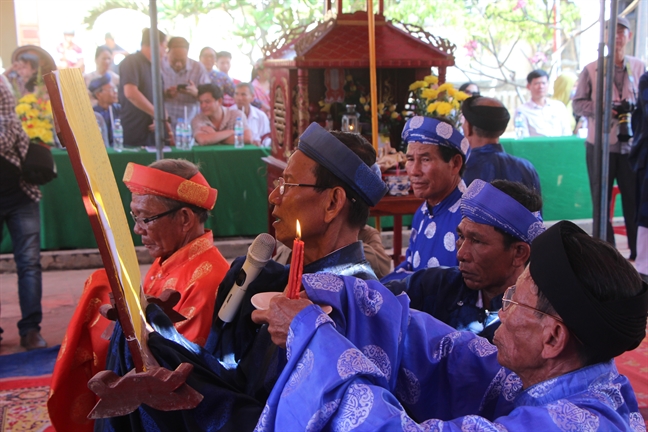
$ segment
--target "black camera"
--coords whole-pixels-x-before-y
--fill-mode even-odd
[[[615,118],[619,121],[618,128],[618,132],[617,137],[620,142],[627,142],[631,139],[633,135],[631,127],[631,118],[632,114],[635,109],[635,104],[624,99],[620,103],[613,105],[612,109],[617,113]]]

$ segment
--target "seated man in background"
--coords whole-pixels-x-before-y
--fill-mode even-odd
[[[505,431],[541,430],[545,431],[646,430],[634,392],[626,377],[618,374],[612,358],[637,347],[644,337],[648,307],[648,287],[628,261],[611,245],[593,238],[569,221],[561,221],[540,235],[532,242],[530,264],[504,296],[500,318],[502,322],[494,337],[495,346],[469,332],[458,332],[428,315],[409,308],[407,295],[395,297],[378,283],[328,275],[305,275],[303,280],[309,299],[329,306],[346,317],[343,327],[337,327],[321,308],[304,298],[295,300],[275,296],[268,310],[252,312],[255,322],[268,322],[272,339],[290,353],[290,359],[269,398],[257,425],[258,430],[338,430],[371,431],[382,430]]]
[[[148,345],[160,364],[174,370],[183,361],[196,365],[186,382],[205,397],[194,410],[161,412],[142,405],[139,410],[128,416],[99,420],[104,430],[127,430],[147,419],[142,429],[151,430],[162,425],[172,431],[221,430],[252,431],[267,397],[286,362],[286,352],[272,344],[267,329],[252,322],[250,316],[253,309],[250,299],[255,293],[271,291],[282,292],[288,283],[289,268],[271,260],[247,289],[238,312],[230,324],[215,318],[210,336],[204,349],[192,344],[177,334],[170,323],[165,323],[161,316],[149,316],[149,320],[158,332],[150,335]],[[377,280],[364,256],[358,233],[366,223],[370,209],[388,192],[375,163],[376,153],[372,146],[359,135],[341,132],[328,132],[313,122],[301,136],[297,150],[293,153],[269,198],[272,205],[276,239],[291,246],[296,235],[296,220],[301,224],[301,238],[304,243],[304,274],[317,273],[352,275],[359,278]],[[121,376],[132,367],[127,353],[119,352],[123,335],[114,332],[108,363]],[[214,312],[220,310],[242,268],[245,257],[240,257],[233,262],[230,270],[220,286]]]
[[[517,108],[516,115],[522,117],[523,137],[545,136],[553,137],[560,136],[572,136],[571,120],[570,116],[565,106],[562,102],[547,97],[548,89],[548,75],[544,70],[538,69],[529,73],[527,77],[527,87],[531,94],[531,99]]]
[[[464,133],[471,147],[471,158],[467,161],[463,179],[467,186],[474,180],[479,179],[489,182],[493,180],[508,180],[522,183],[529,188],[540,193],[541,189],[539,177],[533,165],[529,161],[505,153],[502,146],[499,142],[499,138],[505,131],[510,118],[508,111],[501,102],[493,98],[477,96],[465,100],[462,105],[462,113],[465,119],[463,127]]]
[[[243,112],[246,118],[248,127],[252,134],[252,144],[263,147],[269,147],[271,144],[269,119],[265,113],[251,104],[255,96],[254,90],[251,84],[247,83],[240,83],[236,85],[234,97],[236,104],[228,108]]]
[[[204,224],[215,204],[217,191],[211,188],[194,164],[186,160],[162,159],[147,167],[131,163],[127,167],[123,179],[132,194],[131,215],[135,222],[134,233],[142,236],[142,242],[155,260],[143,280],[144,294],[157,297],[167,288],[180,292],[182,299],[173,307],[187,319],[174,324],[179,332],[194,343],[204,345],[210,330],[217,289],[229,266],[214,244],[211,231],[204,228]],[[53,375],[48,407],[53,426],[58,430],[92,431],[95,422],[86,418],[98,399],[87,387],[88,380],[105,367],[108,342],[106,333],[110,322],[99,314],[99,306],[110,303],[110,286],[105,270],[101,269],[93,273],[88,279],[63,341]],[[204,198],[199,196],[177,195],[178,186],[182,183],[210,191]]]
[[[191,123],[194,138],[197,144],[201,145],[224,144],[234,144],[235,140],[235,125],[237,118],[241,117],[244,127],[244,140],[247,144],[252,142],[252,134],[248,126],[245,114],[237,109],[227,109],[223,107],[223,95],[221,89],[217,86],[213,84],[203,84],[198,87],[198,98],[200,105],[200,113],[194,117]]]
[[[457,239],[456,228],[461,220],[461,214],[458,210],[463,188],[462,176],[470,149],[468,142],[459,131],[454,129],[450,124],[440,120],[427,117],[415,116],[406,123],[402,133],[403,140],[407,145],[406,168],[415,196],[426,200],[413,216],[409,246],[406,252],[406,260],[395,269],[385,280],[401,279],[407,275],[403,272],[409,272],[431,267],[457,265],[455,243]]]
[[[486,338],[492,342],[493,334],[499,325],[498,312],[502,306],[502,297],[507,288],[515,283],[528,263],[531,243],[544,229],[539,213],[542,206],[542,199],[538,194],[519,183],[497,180],[489,184],[476,179],[467,189],[461,199],[461,213],[463,218],[457,229],[458,234],[457,249],[458,267],[439,267],[420,270],[401,281],[392,281],[385,284],[394,294],[407,293],[410,299],[410,307],[427,313],[458,330],[467,330]]]
[[[113,121],[120,119],[121,111],[121,105],[117,103],[117,90],[115,86],[111,81],[111,75],[107,74],[91,81],[88,87],[89,90],[98,103],[92,109],[102,117],[105,122],[109,146],[112,147],[114,142],[112,129]]]

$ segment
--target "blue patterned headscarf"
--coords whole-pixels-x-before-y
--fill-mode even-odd
[[[377,165],[370,167],[359,158],[353,151],[318,124],[313,122],[299,138],[298,150],[302,151],[304,154],[329,170],[338,178],[354,190],[367,205],[375,206],[386,193],[388,189],[383,180]]]
[[[413,142],[417,142],[423,144],[439,145],[456,149],[467,159],[470,153],[470,146],[468,140],[456,129],[449,124],[430,117],[416,116],[408,120],[404,127],[402,134],[403,141],[408,144]]]
[[[546,230],[539,212],[531,212],[513,198],[485,181],[476,178],[462,195],[460,207],[463,216],[473,222],[492,226],[498,228],[511,235],[529,244],[540,234]]]

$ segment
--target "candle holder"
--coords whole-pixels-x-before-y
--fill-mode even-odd
[[[358,114],[355,110],[355,105],[351,104],[345,106],[347,111],[342,115],[342,123],[341,130],[344,132],[348,132],[356,134],[360,134],[360,131],[358,118]]]

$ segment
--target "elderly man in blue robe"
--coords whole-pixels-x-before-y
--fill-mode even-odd
[[[237,313],[230,322],[225,323],[216,316],[227,298],[244,263],[245,256],[234,261],[218,290],[212,330],[203,349],[179,335],[167,318],[152,306],[147,318],[158,332],[150,335],[148,345],[160,364],[173,370],[183,361],[195,365],[187,383],[203,395],[204,399],[194,410],[161,412],[144,405],[128,416],[97,420],[98,430],[170,430],[174,431],[219,430],[246,431],[254,428],[268,395],[286,362],[286,353],[272,343],[266,327],[255,324],[250,318],[252,311],[251,296],[261,292],[282,292],[288,283],[289,267],[270,260],[257,277],[248,287]],[[289,160],[282,176],[269,196],[269,202],[273,205],[274,229],[277,240],[289,246],[296,236],[296,220],[301,223],[301,238],[304,243],[304,274],[319,273],[347,275],[369,280],[378,280],[365,257],[357,234],[365,225],[371,208],[388,192],[375,162],[377,153],[361,135],[339,132],[329,132],[313,122],[300,137],[298,147]],[[134,368],[120,331],[117,325],[111,343],[107,368],[121,375]]]
[[[645,431],[645,425],[634,393],[626,377],[619,375],[612,358],[639,345],[645,334],[648,305],[648,285],[614,247],[588,235],[570,221],[561,221],[538,236],[532,243],[530,265],[504,295],[500,318],[502,323],[495,335],[495,346],[469,332],[459,332],[424,313],[409,308],[407,295],[395,296],[378,283],[327,274],[305,275],[303,281],[309,300],[334,307],[330,316],[306,299],[273,298],[269,310],[253,312],[255,321],[267,322],[274,342],[286,347],[289,360],[266,405],[255,430],[262,431],[306,430],[403,431],[598,431]],[[347,318],[341,326],[334,318],[338,312]]]
[[[492,341],[493,334],[499,325],[498,312],[502,306],[502,297],[507,288],[515,283],[528,263],[533,239],[544,230],[540,214],[542,199],[537,193],[520,183],[498,180],[490,184],[476,179],[468,188],[461,199],[460,210],[463,218],[457,229],[458,234],[457,249],[458,267],[437,267],[417,271],[403,280],[387,282],[386,286],[396,295],[406,291],[410,299],[410,307],[427,313],[458,330],[468,330]]]
[[[476,178],[489,182],[499,179],[519,182],[540,194],[541,188],[539,177],[532,163],[527,160],[507,154],[499,142],[499,138],[505,131],[510,118],[509,112],[500,101],[494,98],[477,96],[467,99],[462,105],[462,113],[465,119],[463,129],[471,148],[471,157],[466,164],[466,169],[463,175],[464,183],[469,186]]]
[[[465,187],[461,178],[470,150],[469,143],[461,133],[443,120],[420,116],[415,116],[406,123],[402,135],[403,141],[407,144],[406,167],[414,195],[426,200],[413,216],[409,245],[405,255],[405,261],[395,268],[394,272],[381,280],[403,279],[406,273],[430,267],[445,266],[457,266],[455,243],[457,239],[456,227],[462,219],[459,211],[459,201]]]

